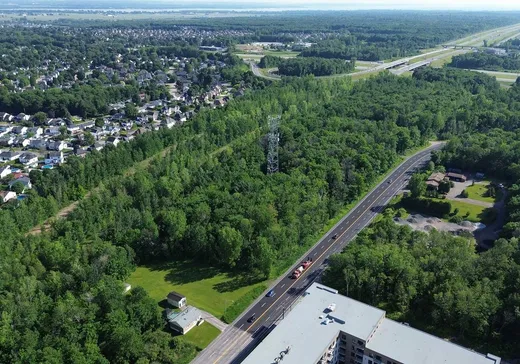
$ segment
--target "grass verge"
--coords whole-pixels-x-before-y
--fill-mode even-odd
[[[257,286],[227,307],[221,318],[221,320],[229,324],[233,322],[249,305],[267,289],[267,285],[263,284]]]

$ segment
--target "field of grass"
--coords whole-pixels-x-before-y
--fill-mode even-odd
[[[451,206],[452,206],[451,211],[452,215],[457,208],[459,212],[455,215],[462,217],[465,221],[466,220],[473,222],[482,222],[483,213],[486,208],[482,206],[479,206],[464,202],[460,201],[451,200],[437,199],[433,198],[432,200],[446,202],[450,202]]]
[[[199,326],[195,327],[182,337],[197,346],[197,350],[202,350],[207,346],[220,334],[220,330],[215,327],[207,322],[205,322]]]
[[[263,52],[265,56],[266,55],[276,56],[286,58],[292,58],[297,57],[300,53],[301,52],[285,51],[266,50]]]
[[[495,202],[495,197],[487,196],[486,195],[488,189],[487,188],[487,184],[475,184],[475,185],[467,187],[466,190],[468,193],[468,198],[481,201],[488,202],[492,203]]]
[[[232,275],[228,273],[222,273],[218,269],[197,264],[190,261],[172,262],[159,265],[137,267],[128,280],[131,285],[143,287],[153,299],[157,301],[161,307],[166,307],[166,296],[171,291],[175,291],[186,296],[188,305],[193,305],[212,314],[218,318],[222,316],[227,307],[256,287],[268,283],[254,278],[241,275]]]

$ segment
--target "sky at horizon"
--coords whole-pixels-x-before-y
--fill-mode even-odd
[[[142,8],[152,4],[167,8],[192,8],[196,7],[205,8],[215,8],[222,4],[222,8],[232,9],[234,4],[238,8],[281,8],[286,7],[295,10],[308,10],[312,9],[327,10],[336,10],[340,9],[351,10],[361,9],[412,10],[464,10],[468,11],[491,10],[520,10],[520,0],[407,0],[310,0],[147,0],[143,1],[133,0],[42,0],[0,0],[0,7],[5,7],[11,5],[15,7],[36,7],[41,6],[58,8],[62,6],[69,8],[81,4],[80,8],[85,9],[91,4],[93,8],[99,8],[100,3],[107,8],[113,7],[118,8],[124,7],[131,8]]]

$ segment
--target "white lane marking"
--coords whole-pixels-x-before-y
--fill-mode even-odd
[[[270,316],[268,316],[266,320],[267,321],[272,317]]]
[[[314,252],[313,256],[315,256],[317,253],[318,252]]]
[[[245,325],[243,324],[238,328],[240,329]]]
[[[284,284],[280,287],[282,288],[286,285]]]
[[[264,302],[261,307],[262,308],[267,304]]]

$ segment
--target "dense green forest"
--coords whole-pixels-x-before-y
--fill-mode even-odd
[[[454,56],[448,66],[467,69],[480,69],[500,71],[506,70],[511,71],[520,71],[520,58],[508,56],[501,56],[480,52],[472,52],[465,54]]]
[[[335,74],[348,73],[355,69],[355,62],[346,62],[345,60],[337,59],[330,59],[314,57],[310,58],[284,58],[267,55],[260,60],[259,66],[263,68],[272,68],[277,67],[279,74],[287,76],[299,76],[299,77],[307,75],[322,76],[326,76]]]
[[[263,277],[290,264],[315,241],[315,234],[347,204],[355,200],[398,160],[398,155],[435,137],[448,137],[471,131],[486,132],[493,128],[516,129],[519,121],[518,85],[503,91],[492,77],[464,71],[426,69],[407,79],[385,74],[354,84],[348,79],[320,80],[310,77],[286,79],[231,102],[223,109],[201,111],[193,120],[182,127],[145,134],[130,142],[89,155],[84,159],[71,157],[64,166],[51,170],[31,172],[34,187],[27,200],[0,210],[0,312],[0,362],[18,363],[43,361],[66,362],[188,362],[196,349],[181,338],[165,340],[155,307],[144,292],[137,290],[130,295],[122,295],[121,281],[127,277],[136,263],[196,257],[199,261],[228,270],[247,271]],[[280,172],[272,175],[265,174],[267,115],[282,114],[280,142]],[[98,186],[67,219],[54,223],[51,232],[26,237],[24,233],[63,206],[81,197]],[[122,175],[136,163],[167,149],[146,168],[137,168],[127,175]]]
[[[343,253],[332,256],[329,260],[330,264],[323,277],[324,283],[338,289],[342,293],[359,300],[385,309],[391,318],[408,322],[414,326],[486,353],[491,352],[518,358],[520,345],[520,318],[518,314],[520,303],[518,292],[520,288],[520,245],[517,238],[496,240],[495,247],[481,254],[476,254],[472,240],[434,231],[427,234],[394,223],[391,218],[385,218],[362,231]]]

